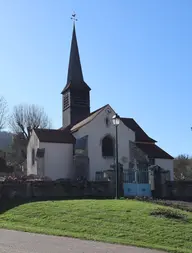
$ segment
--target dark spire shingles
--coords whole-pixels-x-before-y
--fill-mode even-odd
[[[68,72],[67,79],[67,83],[65,87],[62,92],[62,93],[69,88],[86,89],[90,90],[90,88],[84,81],[83,76],[80,59],[77,40],[75,26],[74,24],[73,29],[72,37],[70,54],[69,61]]]

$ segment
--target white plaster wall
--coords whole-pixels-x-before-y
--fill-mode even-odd
[[[45,161],[44,157],[38,157],[37,160],[37,175],[41,177],[45,176],[44,175],[44,159]]]
[[[155,160],[155,164],[161,167],[166,170],[169,170],[170,172],[170,178],[172,182],[174,179],[174,168],[173,161],[175,160],[171,159],[164,159],[156,158]]]
[[[107,115],[106,108],[89,123],[73,134],[76,138],[80,138],[88,134],[88,154],[90,161],[90,180],[95,180],[95,175],[96,171],[111,169],[110,166],[114,161],[114,158],[104,158],[102,155],[102,151],[101,142],[104,136],[108,134],[115,138],[115,128],[112,122],[108,128],[105,123],[105,119]],[[127,128],[121,121],[118,127],[118,138],[119,162],[122,162],[122,157],[126,157],[127,161],[123,163],[125,170],[128,168],[129,160],[129,141],[135,141],[135,134],[132,130]],[[115,112],[113,111],[107,116],[111,119]],[[111,107],[108,108],[112,110]]]
[[[34,147],[35,153],[36,156],[36,152],[39,147],[39,140],[37,136],[33,130],[27,147],[27,175],[34,174],[36,175],[37,173],[37,163],[36,159],[34,165],[32,165],[32,150]]]
[[[70,173],[73,167],[73,144],[55,143],[49,143],[41,142],[40,144],[40,148],[45,148],[44,163],[44,176],[46,176],[54,180],[61,178],[68,178],[70,177]]]

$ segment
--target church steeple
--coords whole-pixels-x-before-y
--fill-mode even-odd
[[[73,25],[73,30],[71,43],[71,47],[69,61],[68,69],[67,82],[65,87],[62,92],[63,95],[64,91],[68,89],[69,88],[79,88],[88,89],[90,90],[89,86],[84,82],[81,64],[80,59],[78,46],[76,34],[75,23]]]
[[[70,53],[68,70],[67,81],[66,85],[61,93],[63,97],[63,127],[66,127],[71,124],[74,124],[80,120],[85,118],[89,116],[90,112],[90,88],[84,81],[81,65],[78,47],[77,39],[76,35],[75,22],[73,25],[73,30],[71,44],[71,48]],[[73,16],[73,19],[75,19],[75,16]]]
[[[71,45],[71,49],[69,63],[68,71],[67,82],[68,83],[72,82],[77,84],[78,83],[84,83],[83,76],[80,59],[76,35],[75,24],[73,26],[73,31]]]

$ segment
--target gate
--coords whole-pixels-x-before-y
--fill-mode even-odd
[[[150,197],[151,195],[151,187],[149,183],[149,172],[148,168],[145,168],[141,169],[132,169],[124,170],[124,181],[123,185],[124,189],[124,195],[125,197],[132,196],[145,196]]]

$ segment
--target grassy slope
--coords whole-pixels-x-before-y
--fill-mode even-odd
[[[55,201],[39,202],[22,205],[6,212],[0,215],[0,227],[12,229],[41,233],[77,237],[81,238],[126,244],[161,249],[173,252],[192,252],[192,213],[186,213],[188,217],[188,222],[155,217],[150,215],[150,211],[154,210],[158,206],[150,203],[144,203],[132,200],[127,201],[123,200],[74,200],[72,201]]]

